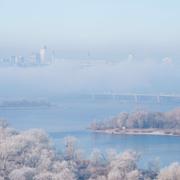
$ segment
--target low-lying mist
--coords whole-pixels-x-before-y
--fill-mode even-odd
[[[110,62],[112,61],[84,60],[60,60],[53,64],[45,66],[27,67],[0,67],[0,86],[1,84],[0,92],[1,96],[46,96],[57,95],[63,93],[102,93],[106,92],[123,93],[133,92],[138,93],[178,93],[180,89],[180,83],[179,85],[180,75],[179,70],[180,64],[169,61],[157,61],[149,60],[139,61],[135,60],[125,61],[118,61]]]

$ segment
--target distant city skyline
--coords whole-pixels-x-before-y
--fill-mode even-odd
[[[23,56],[22,53],[17,55],[12,54],[7,56],[0,56],[0,66],[4,65],[7,66],[12,66],[16,65],[23,66],[44,65],[46,65],[63,60],[77,60],[75,61],[81,60],[79,61],[83,60],[85,64],[83,65],[88,66],[88,64],[86,65],[86,61],[87,63],[92,63],[93,65],[93,61],[99,60],[102,62],[114,62],[116,63],[121,61],[125,61],[130,62],[142,60],[143,61],[147,61],[151,60],[146,57],[146,58],[142,59],[143,56],[139,56],[139,57],[132,53],[126,54],[122,54],[122,56],[120,56],[114,59],[113,58],[107,59],[109,58],[102,58],[102,57],[98,59],[98,58],[91,55],[94,54],[89,51],[82,55],[81,58],[78,59],[73,57],[62,58],[61,56],[56,56],[55,50],[52,50],[52,48],[48,48],[47,45],[44,45],[39,48],[39,52],[36,50],[32,52],[29,52]],[[159,63],[166,64],[176,64],[180,58],[180,57],[176,56],[175,58],[170,56],[163,56],[162,54],[162,57],[156,57],[154,60],[158,61]],[[154,59],[151,57],[152,59],[150,59],[153,60]],[[141,57],[141,59],[138,58]],[[123,59],[122,57],[123,55]]]
[[[26,66],[24,67],[28,66],[41,65],[46,65],[50,64],[55,61],[55,55],[53,50],[52,52],[48,51],[48,50],[47,46],[44,46],[39,49],[39,52],[32,52],[32,53],[25,56],[19,55],[13,55],[6,57],[0,57],[0,66]]]

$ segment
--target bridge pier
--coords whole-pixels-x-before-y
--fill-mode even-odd
[[[138,101],[138,97],[135,93],[134,98],[136,104]]]

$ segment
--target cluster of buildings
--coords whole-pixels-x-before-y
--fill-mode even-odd
[[[19,56],[13,56],[6,58],[1,58],[0,61],[0,66],[25,66],[23,67],[30,66],[47,65],[52,63],[54,61],[55,57],[54,58],[54,53],[49,53],[49,52],[46,46],[43,46],[39,51],[39,53],[32,53],[29,57]]]

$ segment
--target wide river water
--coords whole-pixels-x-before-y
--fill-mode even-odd
[[[78,138],[78,146],[83,149],[88,156],[94,148],[98,148],[104,152],[108,149],[113,148],[117,150],[118,152],[122,152],[127,149],[131,149],[135,150],[141,154],[141,159],[138,164],[142,167],[146,167],[149,161],[154,159],[159,158],[162,167],[166,166],[172,162],[176,161],[180,162],[180,137],[170,136],[137,135],[112,135],[95,133],[91,132],[86,129],[90,124],[94,120],[102,120],[116,115],[121,112],[129,112],[141,109],[149,110],[154,111],[167,111],[177,107],[177,104],[153,104],[122,103],[118,101],[114,100],[92,100],[78,99],[58,100],[58,97],[54,99],[56,106],[48,108],[8,108],[0,109],[0,117],[7,119],[12,126],[17,129],[22,130],[33,128],[41,128],[47,131],[52,139],[58,151],[64,148],[63,141],[64,137],[69,135],[74,136]]]

